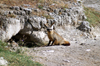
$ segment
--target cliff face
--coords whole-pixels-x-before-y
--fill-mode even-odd
[[[90,35],[91,31],[91,29],[88,22],[84,20],[88,19],[87,18],[84,13],[84,10],[82,6],[82,2],[80,1],[75,2],[71,2],[67,1],[66,4],[70,4],[70,6],[66,8],[67,7],[61,8],[54,8],[54,9],[44,5],[44,7],[43,5],[41,9],[40,7],[38,8],[33,8],[29,6],[25,7],[19,6],[9,6],[2,4],[0,4],[0,40],[5,41],[7,41],[12,38],[12,39],[16,41],[23,40],[26,42],[44,43],[46,43],[48,40],[47,34],[44,32],[46,32],[44,27],[44,23],[45,24],[48,22],[50,26],[53,22],[55,22],[54,27],[55,25],[55,30],[62,36],[66,39],[70,41],[76,40],[78,41],[82,34],[82,40],[85,37],[91,38],[91,37],[93,38],[94,37]],[[39,17],[40,12],[42,12],[44,13],[40,16]],[[54,4],[51,4],[51,6],[56,4],[52,3]],[[84,32],[81,32],[82,31]],[[75,38],[76,37],[78,38]]]

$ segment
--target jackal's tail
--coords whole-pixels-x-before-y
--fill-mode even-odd
[[[65,42],[61,45],[67,46],[70,46],[70,43],[68,41],[63,41]]]

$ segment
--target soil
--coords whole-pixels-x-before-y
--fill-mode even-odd
[[[32,56],[33,58],[32,60],[40,63],[44,65],[42,66],[100,66],[100,42],[99,38],[98,40],[87,39],[86,38],[85,43],[80,43],[73,41],[72,41],[70,46],[61,46],[63,45],[55,46],[50,46],[40,47],[30,48],[26,49],[29,51],[26,51],[26,53],[28,56]]]

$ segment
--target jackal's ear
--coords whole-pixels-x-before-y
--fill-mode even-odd
[[[46,24],[43,25],[47,28],[48,28],[48,25]]]
[[[53,22],[50,27],[54,26],[52,25],[56,23],[54,22]]]
[[[53,24],[50,28],[53,30],[54,27]]]

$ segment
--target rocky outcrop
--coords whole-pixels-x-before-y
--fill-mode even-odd
[[[79,30],[83,29],[81,30],[85,29],[84,31],[88,32],[90,31],[90,27],[83,23],[81,23],[81,26],[80,23],[81,21],[85,22],[83,21],[87,18],[86,17],[83,11],[84,11],[83,6],[82,8],[81,3],[77,2],[78,3],[71,3],[72,7],[68,8],[65,8],[61,9],[63,8],[53,9],[52,11],[54,12],[49,12],[52,10],[50,9],[52,8],[44,7],[46,8],[42,10],[46,10],[44,11],[48,12],[48,16],[53,17],[51,18],[47,18],[43,16],[37,16],[33,14],[32,13],[32,12],[37,10],[38,9],[31,8],[27,8],[16,6],[9,7],[9,9],[4,11],[5,10],[1,10],[0,13],[1,11],[1,16],[3,17],[0,17],[1,22],[0,27],[0,40],[4,41],[8,41],[10,39],[14,37],[15,40],[24,40],[26,43],[26,41],[31,42],[42,43],[40,44],[44,43],[43,44],[47,42],[45,41],[48,41],[47,35],[46,35],[44,27],[44,24],[48,22],[49,24],[53,24],[51,23],[55,22],[55,27],[58,27],[63,25],[68,26],[66,25],[80,25],[80,26],[81,29]],[[58,31],[59,33],[63,33],[60,31],[60,32]],[[64,32],[66,35],[67,30],[66,32]],[[82,24],[83,27],[81,27]],[[68,32],[68,34],[67,37],[69,34]],[[39,11],[41,11],[40,9]],[[64,38],[66,38],[65,36]],[[76,28],[75,29],[76,31]]]
[[[0,18],[1,22],[0,20],[1,24],[0,29],[0,40],[5,41],[10,40],[8,39],[12,39],[10,38],[15,35],[24,27],[20,22],[20,20],[13,18],[8,18],[2,17]]]
[[[84,21],[79,25],[81,26],[77,27],[79,30],[90,33],[91,31],[91,27],[90,29],[89,22],[88,21]]]
[[[63,24],[70,25],[77,25],[78,21],[81,20],[85,20],[86,18],[86,17],[83,11],[83,7],[82,6],[80,7],[73,7],[69,9],[66,8],[65,10],[61,9],[61,13],[63,14],[59,15],[58,15],[54,13],[50,13],[50,16],[52,16],[56,22],[58,26],[59,25],[65,25]]]

